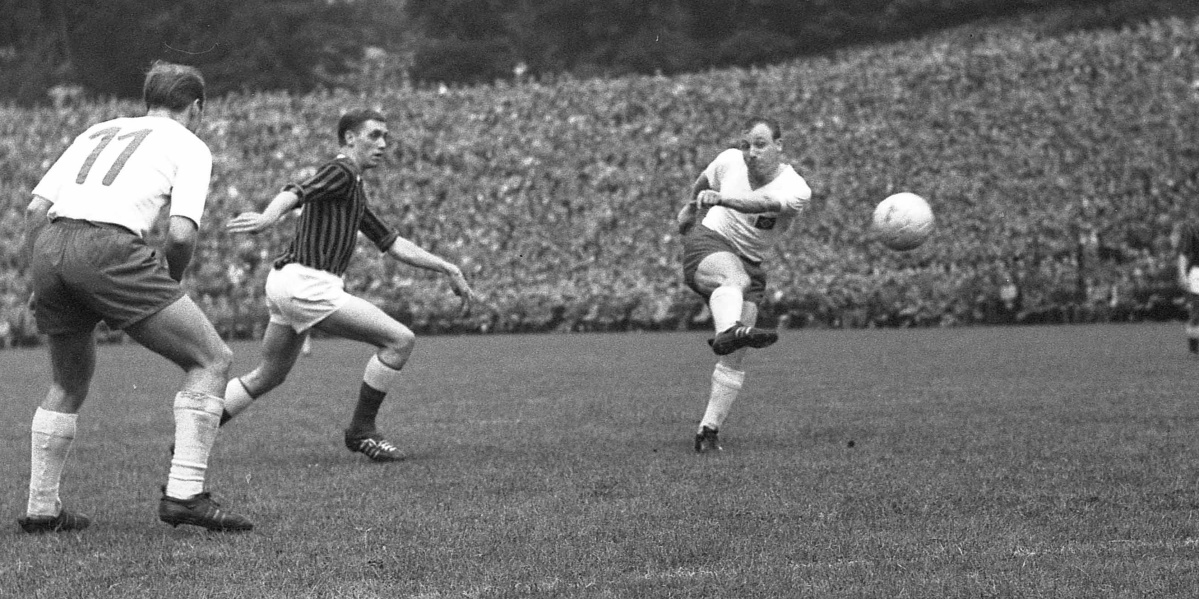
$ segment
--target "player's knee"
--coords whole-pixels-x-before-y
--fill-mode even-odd
[[[405,327],[403,329],[396,332],[388,346],[397,352],[406,353],[410,353],[415,346],[416,340],[415,334],[409,329]]]
[[[201,368],[227,379],[232,368],[234,356],[232,350],[223,341],[210,349],[203,358],[200,364]]]
[[[415,346],[416,338],[415,334],[408,328],[401,326],[391,333],[383,349],[386,355],[390,356],[401,362],[405,361],[412,352]]]

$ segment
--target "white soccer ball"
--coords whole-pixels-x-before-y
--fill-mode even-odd
[[[927,240],[935,229],[935,220],[930,205],[921,197],[913,193],[901,192],[888,197],[878,204],[873,214],[871,229],[879,240],[890,249],[898,251],[907,251],[917,248]]]

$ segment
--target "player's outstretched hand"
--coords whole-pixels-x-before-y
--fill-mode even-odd
[[[454,293],[463,300],[460,309],[460,315],[466,315],[470,313],[473,304],[479,301],[479,296],[470,286],[461,270],[455,268],[450,274],[450,283]]]
[[[266,218],[263,214],[255,212],[246,212],[238,215],[227,222],[226,229],[234,233],[243,233],[256,234],[268,228],[274,224],[270,219]]]

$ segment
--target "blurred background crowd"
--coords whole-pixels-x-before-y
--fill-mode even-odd
[[[284,184],[301,179],[334,154],[337,116],[355,106],[381,109],[394,135],[386,164],[367,176],[373,208],[414,242],[459,263],[489,304],[465,316],[442,279],[388,260],[364,242],[347,277],[347,287],[423,333],[662,330],[709,326],[704,302],[682,285],[675,217],[695,176],[729,143],[747,117],[761,113],[781,121],[787,158],[814,189],[813,204],[766,266],[771,280],[765,315],[784,327],[897,327],[1176,319],[1183,313],[1170,233],[1199,197],[1199,21],[1175,18],[1125,28],[1045,36],[1020,26],[952,29],[915,40],[846,50],[762,68],[730,68],[690,74],[586,78],[558,75],[464,86],[406,84],[360,92],[236,93],[211,100],[201,136],[214,151],[214,177],[200,243],[185,285],[225,336],[254,338],[267,323],[262,288],[265,273],[293,234],[291,221],[256,237],[227,234],[222,225],[237,212],[261,209]],[[92,122],[141,112],[136,101],[63,101],[53,107],[0,106],[0,345],[36,343],[20,250],[23,214],[29,192],[69,141]],[[895,253],[872,241],[867,226],[875,203],[900,190],[927,197],[939,221],[930,242],[911,252]]]

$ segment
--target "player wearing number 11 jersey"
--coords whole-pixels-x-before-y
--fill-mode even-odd
[[[184,293],[179,284],[193,253],[209,186],[212,163],[210,150],[195,134],[203,119],[206,84],[195,68],[159,62],[148,72],[143,92],[148,114],[134,118],[120,118],[94,125],[75,139],[35,188],[26,213],[26,246],[38,328],[47,335],[52,378],[49,391],[31,423],[31,472],[26,515],[17,520],[24,531],[33,533],[78,530],[88,527],[89,518],[61,507],[59,481],[75,435],[78,413],[89,390],[95,364],[94,328],[102,320],[185,370],[184,383],[174,399],[175,451],[158,510],[159,519],[171,525],[189,524],[222,531],[250,530],[250,521],[221,509],[204,489],[208,459],[223,408],[222,396],[233,356],[204,314]],[[162,251],[166,265],[143,239],[164,206],[169,206],[168,232]]]

